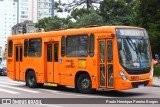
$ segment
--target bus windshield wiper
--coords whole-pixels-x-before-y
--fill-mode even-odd
[[[126,39],[133,50],[137,53],[138,51],[138,49],[135,43],[133,43],[133,42],[129,36],[127,36]],[[132,44],[133,44],[133,45],[132,46]],[[134,46],[134,47],[133,48],[133,46]]]

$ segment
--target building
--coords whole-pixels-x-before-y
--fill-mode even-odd
[[[53,17],[54,15],[54,0],[0,0],[0,19],[1,23],[0,32],[0,48],[1,46],[3,51],[6,43],[6,41],[8,36],[12,34],[12,27],[18,23],[24,22],[26,20],[30,20],[34,22],[35,23],[39,20],[45,17]],[[29,24],[31,24],[30,22]],[[30,26],[29,28],[31,28]]]
[[[34,22],[35,23],[39,20],[45,17],[53,17],[54,15],[54,0],[19,0],[18,3],[18,21],[16,22],[20,23],[25,21],[26,20],[30,20]]]
[[[17,12],[18,0],[0,0],[0,25],[1,23],[0,32],[0,41],[1,53],[0,53],[1,55],[3,50],[4,50],[6,42],[8,36],[11,35],[11,27],[17,23]]]
[[[0,63],[2,60],[2,47],[0,47]]]
[[[17,23],[24,22],[26,19],[27,21],[29,17],[29,13],[28,9],[30,8],[29,4],[29,0],[18,0],[18,6],[17,7],[18,9],[17,14],[18,12],[17,16],[18,14]]]
[[[28,3],[29,7],[32,7],[30,8],[28,8],[29,13],[28,20],[31,20],[35,23],[39,20],[45,17],[53,17],[54,15],[54,0],[28,0]]]
[[[25,20],[27,21],[22,22],[17,24],[12,27],[12,35],[16,35],[20,34],[31,33],[37,32],[37,30],[39,29],[35,28],[35,24],[31,21]]]

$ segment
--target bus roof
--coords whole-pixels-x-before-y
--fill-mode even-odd
[[[24,34],[9,36],[8,39],[20,39],[25,38],[23,39],[27,38],[31,38],[44,37],[51,36],[52,33],[52,36],[56,37],[57,36],[62,36],[73,35],[77,34],[75,35],[82,34],[96,33],[100,32],[98,33],[105,33],[103,32],[107,33],[106,32],[110,33],[115,34],[115,29],[118,28],[132,28],[143,29],[143,28],[131,26],[100,26],[96,27],[90,27],[84,28],[86,27],[80,28],[67,29],[63,30],[58,30],[46,32],[42,32],[34,33]]]

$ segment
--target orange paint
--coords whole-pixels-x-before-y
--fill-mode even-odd
[[[150,78],[151,71],[153,68],[153,63],[152,63],[150,72],[145,74],[139,74],[135,76],[141,76],[141,78],[136,77],[127,73],[123,67],[119,64],[118,48],[115,28],[132,28],[141,29],[143,28],[124,26],[103,26],[101,27],[86,28],[74,29],[70,29],[58,31],[54,31],[42,33],[30,34],[21,35],[13,36],[8,37],[8,44],[11,39],[13,42],[12,56],[10,58],[8,55],[8,48],[7,51],[7,65],[8,77],[14,80],[21,81],[27,81],[25,76],[28,69],[34,70],[36,75],[37,83],[56,83],[62,85],[71,86],[75,86],[76,77],[77,73],[82,71],[88,73],[91,79],[92,83],[92,88],[98,89],[99,88],[104,88],[102,89],[108,88],[118,90],[122,90],[129,89],[133,88],[132,83],[135,82],[139,82],[150,81],[145,85],[151,85],[152,81],[152,78]],[[65,45],[65,56],[61,55],[61,39],[63,35],[66,41],[67,36],[80,35],[84,35],[85,33],[89,38],[91,34],[94,34],[94,55],[92,58],[89,53],[89,44],[87,49],[88,55],[86,56],[82,56],[72,57],[66,56],[66,42]],[[24,40],[32,38],[42,38],[42,43],[41,56],[39,57],[24,56]],[[112,43],[113,49],[112,48],[113,58],[109,63],[108,56],[108,42]],[[101,50],[100,44],[104,45],[104,57],[104,61],[100,60],[100,48]],[[121,70],[126,75],[129,80],[123,80],[119,72]],[[111,74],[108,73],[108,68],[113,66],[113,73]],[[104,73],[100,72],[100,66],[105,68]],[[113,80],[112,86],[107,82]],[[35,56],[39,56],[41,54],[35,52]],[[102,81],[100,84],[100,78],[104,79],[104,84]],[[55,54],[59,55],[57,61],[56,60]],[[88,38],[88,44],[91,43]],[[55,52],[55,48],[57,48],[57,53]],[[22,47],[22,54],[20,48],[20,47]],[[18,57],[18,61],[16,61],[16,57]],[[20,57],[22,57],[22,61],[20,61]],[[135,79],[137,81],[131,81]],[[17,52],[15,51],[17,47]],[[83,59],[82,61],[79,59]],[[78,65],[83,64],[85,65]]]

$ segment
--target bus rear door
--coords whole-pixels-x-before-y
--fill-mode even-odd
[[[22,74],[23,75],[21,69],[22,71],[22,55],[23,49],[22,45],[15,45],[14,48],[15,46],[14,50],[15,49],[14,53],[15,51],[15,72],[14,70],[15,74],[15,80],[23,80],[23,77],[22,79],[23,76],[19,76]]]
[[[58,42],[49,42],[51,43],[46,43],[46,55],[45,53],[46,57],[46,82],[51,83],[56,82],[58,78],[57,75],[58,77],[58,56],[59,46]]]

